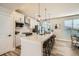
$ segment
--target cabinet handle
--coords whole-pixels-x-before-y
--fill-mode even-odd
[[[12,35],[7,35],[10,37]]]

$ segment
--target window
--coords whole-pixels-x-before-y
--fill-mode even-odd
[[[73,36],[74,35],[79,36],[79,19],[75,19],[71,20],[65,20],[64,23],[64,29],[65,37],[68,37],[66,38],[71,37],[71,34]]]

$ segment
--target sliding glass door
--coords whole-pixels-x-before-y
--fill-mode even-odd
[[[65,20],[64,23],[64,34],[65,38],[70,39],[71,39],[71,36],[79,36],[79,19],[75,19],[71,20]]]

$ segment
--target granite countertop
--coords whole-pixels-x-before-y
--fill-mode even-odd
[[[53,33],[42,35],[38,35],[40,34],[33,33],[32,35],[28,36],[21,36],[21,39],[34,41],[42,42],[46,41],[49,37],[53,35]]]

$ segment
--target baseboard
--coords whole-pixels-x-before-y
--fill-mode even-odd
[[[71,40],[69,40],[62,38],[56,38],[56,40],[66,41],[71,42]]]

